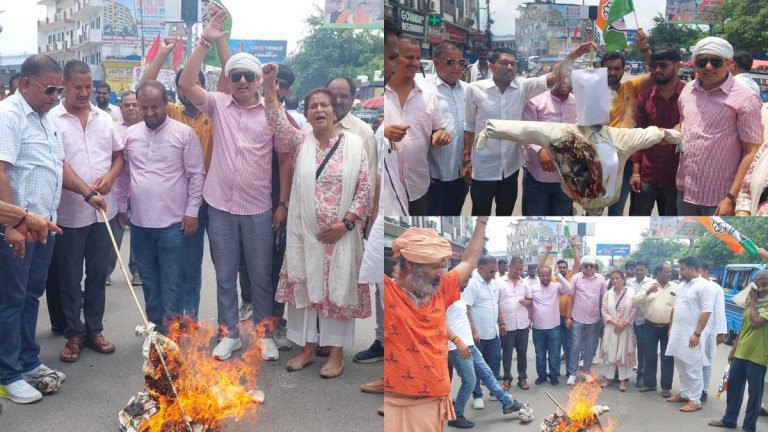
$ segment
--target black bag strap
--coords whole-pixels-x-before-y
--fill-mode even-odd
[[[337,149],[339,145],[341,139],[343,135],[343,133],[339,135],[337,140],[333,146],[327,154],[322,162],[318,167],[316,171],[316,180],[318,179],[328,162]]]

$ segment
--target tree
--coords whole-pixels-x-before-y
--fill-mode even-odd
[[[668,22],[661,13],[653,18],[653,26],[649,31],[648,37],[649,41],[649,46],[653,48],[663,43],[667,43],[675,45],[685,50],[694,45],[699,40],[707,35],[696,27],[688,25],[681,25]]]
[[[648,262],[652,269],[655,265],[669,261],[669,263],[687,254],[689,250],[689,246],[685,241],[655,238],[649,238],[647,231],[642,234],[643,240],[629,257],[634,260],[644,260]]]
[[[735,254],[721,241],[702,228],[704,234],[696,240],[694,248],[694,255],[708,261],[712,267],[723,267],[728,264],[743,263],[756,263],[757,261],[747,253]],[[768,219],[756,217],[754,218],[737,218],[725,218],[723,219],[743,235],[751,239],[757,246],[762,247],[768,246]]]
[[[720,9],[720,13],[723,19],[723,25],[718,27],[718,31],[722,33],[722,36],[732,44],[735,50],[743,49],[753,54],[768,52],[768,31],[766,31],[766,22],[768,22],[768,3],[763,1],[745,0],[730,0],[725,2]]]
[[[359,75],[367,75],[372,82],[374,70],[383,70],[383,58],[382,53],[383,37],[380,31],[358,30],[345,29],[341,30],[324,27],[322,11],[315,5],[315,13],[304,21],[310,26],[310,34],[299,42],[298,52],[287,57],[286,63],[294,72],[296,79],[291,91],[300,98],[309,91],[315,88],[323,87],[330,77],[340,75],[346,76],[354,80]]]

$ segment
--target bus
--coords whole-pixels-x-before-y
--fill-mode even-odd
[[[736,335],[741,327],[742,321],[743,307],[736,304],[731,299],[744,289],[752,280],[757,272],[765,268],[765,264],[730,264],[725,267],[725,271],[721,285],[724,289],[726,322],[727,320],[728,333],[725,344],[731,345],[734,342]]]

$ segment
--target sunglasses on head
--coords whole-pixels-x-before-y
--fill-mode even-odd
[[[46,86],[42,84],[38,81],[31,77],[30,76],[30,80],[37,84],[37,85],[43,89],[45,94],[50,96],[51,95],[55,93],[59,95],[63,92],[64,88],[63,86],[57,86],[49,85],[51,86]]]
[[[445,60],[446,65],[450,67],[456,64],[457,63],[462,66],[466,66],[466,60],[464,59],[457,60],[453,59],[449,59]]]
[[[717,69],[721,67],[724,63],[724,59],[717,57],[711,58],[699,58],[694,61],[697,67],[702,69],[706,67],[708,63],[712,65],[713,68]]]
[[[230,79],[231,77],[232,82],[239,82],[244,76],[248,83],[254,83],[256,74],[254,72],[250,71],[245,71],[247,72],[234,72],[230,74]]]

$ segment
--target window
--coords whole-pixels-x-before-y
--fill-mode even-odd
[[[751,269],[747,270],[744,270],[739,272],[739,276],[738,289],[740,291],[746,287],[749,284],[750,280],[751,273]]]
[[[737,274],[737,272],[733,271],[728,271],[726,277],[725,284],[723,285],[724,289],[728,290],[734,288],[734,281]]]

